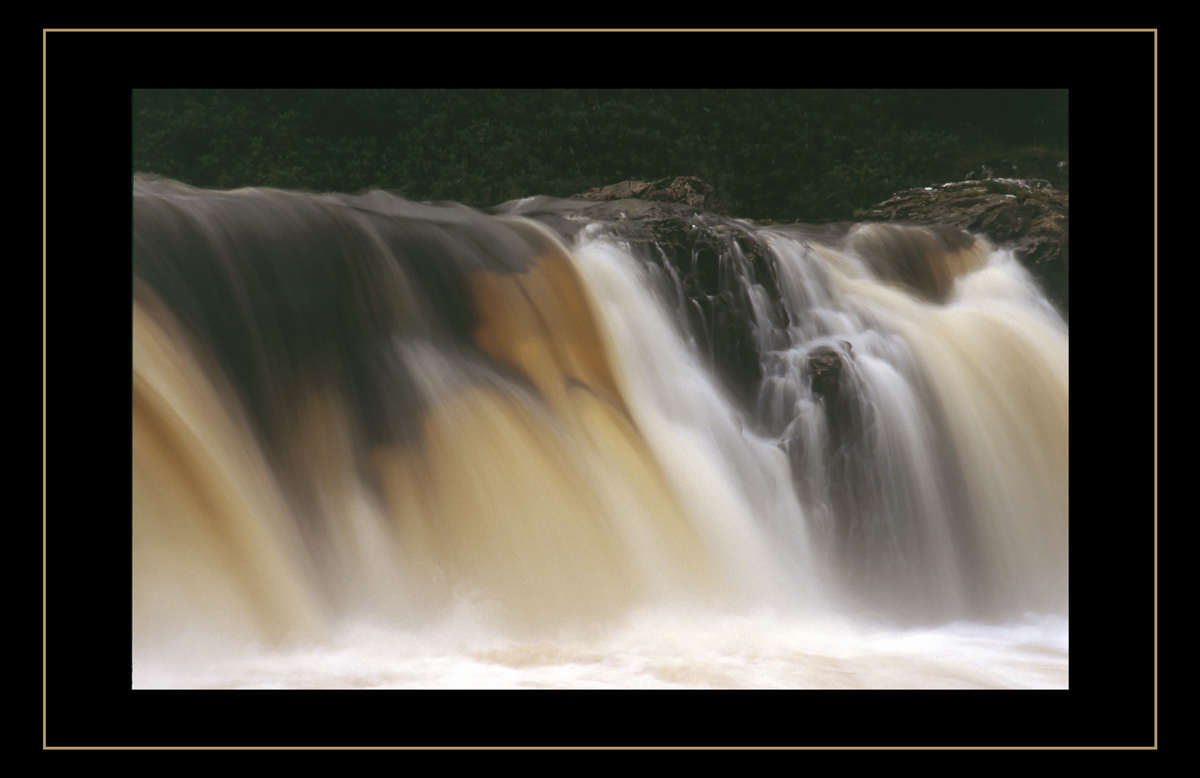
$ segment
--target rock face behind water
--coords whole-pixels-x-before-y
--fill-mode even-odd
[[[1012,249],[1041,284],[1066,319],[1069,313],[1069,192],[1054,188],[1046,179],[987,178],[982,180],[970,180],[902,191],[859,216],[864,220],[904,221],[913,223],[951,225],[986,237],[999,247]],[[992,168],[984,166],[979,175],[994,173]],[[1066,178],[1065,166],[1059,176]]]
[[[601,223],[606,231],[631,245],[655,270],[664,297],[674,306],[676,315],[685,320],[702,353],[706,353],[734,394],[749,403],[762,376],[751,293],[746,282],[762,289],[770,315],[782,326],[788,322],[769,249],[760,241],[750,223],[717,215],[692,204],[631,198],[601,201],[540,196],[506,203],[487,210],[492,213],[517,214],[540,221],[570,241],[585,225]],[[641,190],[643,182],[625,182],[604,188],[610,195]],[[691,196],[686,188],[675,188],[685,197]]]
[[[1041,284],[1065,318],[1069,318],[1069,163],[997,159],[984,164],[964,181],[902,191],[858,216],[863,221],[895,221],[956,227],[987,238],[999,247],[1012,249]],[[719,193],[713,185],[692,175],[649,181],[626,181],[581,192],[575,197],[599,203],[634,200],[685,205],[701,211],[727,216],[731,215],[732,201]]]

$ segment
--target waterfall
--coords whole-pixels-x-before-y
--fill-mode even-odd
[[[378,190],[349,196],[248,188],[220,193],[139,175],[134,182],[133,404],[133,622],[135,685],[255,685],[254,678],[186,674],[232,657],[294,657],[369,645],[399,686],[456,685],[444,676],[393,669],[431,655],[494,668],[610,665],[624,655],[709,647],[725,659],[658,667],[649,683],[636,671],[612,669],[611,685],[746,685],[740,671],[713,669],[732,657],[787,655],[784,685],[825,685],[832,679],[811,666],[813,652],[840,658],[866,644],[894,654],[907,635],[935,634],[950,642],[1042,626],[1061,662],[1051,677],[991,677],[979,660],[978,685],[1065,684],[1068,583],[1068,330],[1015,257],[954,229],[893,225],[767,226],[697,214],[686,227],[710,236],[711,255],[681,256],[622,220],[572,211],[572,201],[525,200],[487,214],[456,204],[417,204]],[[862,685],[941,685],[941,678],[860,676]],[[731,629],[756,647],[730,647]]]

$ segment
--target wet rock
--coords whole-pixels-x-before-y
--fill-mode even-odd
[[[812,375],[812,392],[831,401],[837,393],[842,369],[842,357],[834,348],[827,346],[819,346],[808,353],[807,362]]]
[[[905,221],[922,224],[953,225],[974,234],[983,235],[999,247],[1012,249],[1023,263],[1039,281],[1066,318],[1069,314],[1069,193],[1055,188],[1044,179],[989,178],[984,180],[970,180],[902,191],[858,216],[866,220]]]

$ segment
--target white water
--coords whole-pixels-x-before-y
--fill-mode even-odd
[[[383,445],[365,460],[382,481],[382,496],[365,488],[343,397],[334,392],[312,394],[297,424],[318,514],[327,520],[328,548],[314,563],[246,422],[161,314],[148,319],[135,305],[135,688],[1064,688],[1068,686],[1067,551],[1067,330],[1010,255],[992,251],[958,276],[946,305],[928,303],[875,279],[853,247],[813,246],[783,231],[768,234],[793,321],[770,354],[757,423],[735,409],[652,289],[651,278],[624,246],[587,233],[571,257],[584,296],[554,263],[510,278],[483,273],[473,287],[484,324],[475,333],[481,351],[529,377],[525,388],[483,373],[476,363],[413,338],[394,347],[425,401],[422,450]],[[859,452],[870,470],[855,483],[863,545],[848,567],[837,549],[838,513],[828,462],[810,454],[794,473],[786,451],[819,447],[832,434],[805,377],[805,356],[814,345],[843,346],[866,419]],[[959,524],[972,521],[965,546]]]
[[[1069,682],[1068,622],[1066,618],[1032,615],[1003,626],[964,622],[925,628],[892,628],[844,617],[803,617],[764,610],[740,615],[674,608],[641,611],[595,635],[553,635],[539,639],[513,638],[477,608],[462,603],[451,616],[421,628],[362,622],[341,624],[330,639],[319,644],[283,648],[198,646],[193,640],[180,640],[167,661],[134,661],[135,688],[572,689],[1066,689]]]

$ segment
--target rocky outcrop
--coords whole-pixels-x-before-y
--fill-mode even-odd
[[[1040,283],[1065,317],[1069,319],[1069,165],[1067,161],[1042,162],[1031,160],[995,159],[981,166],[964,181],[902,191],[886,201],[855,215],[863,221],[898,221],[955,227],[984,236],[999,247],[1012,249]],[[626,219],[643,220],[634,201],[682,205],[718,215],[730,215],[730,198],[720,196],[714,186],[692,175],[651,181],[631,180],[588,190],[575,197],[596,202],[620,203]]]
[[[1069,191],[1069,164],[1067,160],[1044,162],[1033,160],[996,159],[981,165],[979,169],[968,174],[965,180],[977,180],[996,179],[1043,180],[1056,190]]]
[[[1066,318],[1069,314],[1069,192],[1055,188],[1044,179],[988,178],[981,180],[970,180],[902,191],[871,209],[856,215],[865,220],[894,220],[925,224],[953,225],[972,233],[983,235],[999,247],[1012,249],[1041,284]],[[978,174],[995,173],[994,169],[984,166]],[[1065,162],[1060,175],[1066,176]]]
[[[728,196],[720,196],[713,185],[694,176],[670,177],[650,182],[635,180],[625,181],[612,185],[590,189],[574,196],[583,199],[597,201],[609,201],[629,199],[640,199],[650,201],[683,204],[721,215],[731,215],[731,202]]]

